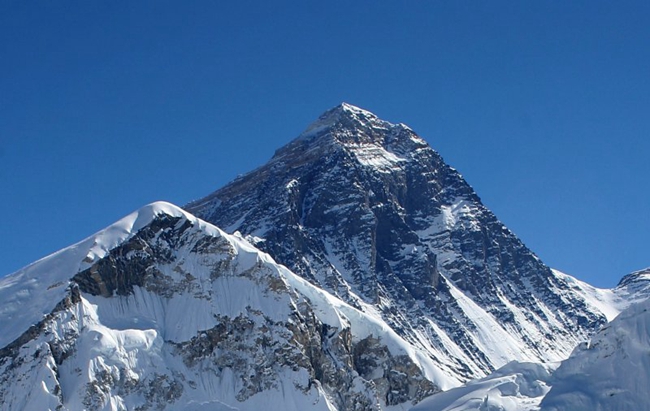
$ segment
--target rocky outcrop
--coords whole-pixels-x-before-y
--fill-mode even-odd
[[[31,326],[18,338],[6,346],[0,349],[0,365],[12,360],[15,360],[21,347],[35,339],[47,330],[48,325],[56,318],[58,314],[70,308],[81,301],[79,290],[76,286],[69,287],[69,295],[59,302],[50,313],[44,316],[43,320]],[[67,349],[63,347],[69,344],[57,344],[49,347],[53,349],[53,354],[59,364],[66,355]]]
[[[111,250],[109,255],[95,263],[91,267],[76,274],[72,279],[83,292],[93,295],[100,295],[104,297],[110,297],[114,295],[124,296],[132,293],[134,287],[146,287],[151,290],[155,290],[160,293],[173,293],[172,285],[173,281],[156,269],[156,264],[169,263],[174,261],[173,249],[183,240],[183,235],[191,226],[190,222],[179,217],[172,217],[163,215],[155,220],[149,225],[140,230],[126,242]]]

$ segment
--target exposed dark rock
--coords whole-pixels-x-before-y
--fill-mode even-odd
[[[148,225],[136,233],[131,239],[112,250],[109,255],[101,259],[91,267],[75,275],[72,279],[83,292],[104,297],[110,297],[114,295],[127,295],[132,293],[134,286],[142,287],[146,284],[153,286],[157,282],[165,281],[164,276],[155,268],[155,264],[172,262],[174,257],[171,251],[177,246],[184,232],[192,226],[190,221],[166,215],[161,215],[156,218]],[[146,280],[152,277],[158,280],[154,282]],[[163,283],[162,289],[166,289]]]
[[[40,321],[32,326],[19,337],[7,346],[0,349],[0,365],[5,361],[15,359],[20,348],[37,337],[45,331],[46,327],[54,318],[59,312],[66,310],[81,301],[78,287],[74,285],[69,288],[69,294],[55,306],[55,308]],[[61,359],[66,356],[65,350],[62,351],[57,349],[57,353],[56,358]]]

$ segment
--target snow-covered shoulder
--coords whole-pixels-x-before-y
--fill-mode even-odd
[[[3,347],[21,335],[29,326],[38,322],[54,308],[66,295],[68,291],[69,279],[105,256],[111,250],[128,240],[141,229],[151,223],[157,216],[165,215],[187,219],[213,236],[223,236],[222,231],[186,212],[179,207],[167,202],[160,201],[149,204],[130,214],[104,229],[77,243],[41,259],[0,280],[0,329],[4,332],[0,333],[0,347]],[[244,250],[251,247],[244,241],[236,240]]]

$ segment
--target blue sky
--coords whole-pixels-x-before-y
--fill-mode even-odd
[[[82,239],[136,209],[158,199],[181,205],[207,194],[237,176],[266,162],[275,150],[299,134],[318,114],[343,101],[363,107],[390,121],[407,123],[463,174],[485,202],[545,263],[599,286],[614,286],[622,275],[650,265],[649,217],[650,139],[650,3],[645,1],[600,2],[518,1],[195,2],[29,2],[7,0],[0,3],[0,213],[0,275],[7,274],[39,258]]]

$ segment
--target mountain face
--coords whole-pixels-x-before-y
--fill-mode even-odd
[[[549,269],[488,211],[465,180],[407,126],[390,124],[363,110],[344,103],[327,112],[296,139],[278,151],[269,163],[186,208],[201,218],[168,203],[154,203],[139,210],[85,240],[38,261],[0,281],[0,410],[114,411],[283,410],[364,411],[424,409],[533,409],[541,404],[551,410],[582,401],[575,391],[582,375],[604,367],[616,373],[621,370],[607,359],[642,358],[647,341],[644,310],[629,311],[650,294],[650,272],[646,270],[627,275],[614,290],[599,290],[558,271]],[[602,404],[617,404],[624,385],[609,385],[604,379],[589,388],[611,394]],[[626,317],[597,334],[589,345],[578,345],[626,308]],[[577,345],[576,352],[554,373],[548,362],[564,360]]]
[[[188,211],[229,231],[237,231],[295,273],[363,311],[380,316],[398,334],[414,346],[426,352],[450,378],[462,380],[481,377],[512,360],[527,361],[556,361],[567,357],[577,343],[584,340],[607,321],[605,313],[587,303],[584,293],[548,268],[482,204],[478,196],[457,171],[444,163],[443,159],[407,126],[383,121],[371,113],[345,103],[325,113],[300,136],[278,151],[269,163],[236,180],[207,197],[185,206]]]
[[[372,318],[301,279],[240,238],[229,235],[167,203],[156,203],[144,208],[86,240],[34,264],[0,281],[0,310],[3,314],[0,359],[0,402],[2,410],[231,410],[235,409],[320,410],[358,410],[401,409],[441,389],[433,381],[439,373],[432,361],[421,355],[377,318]]]

